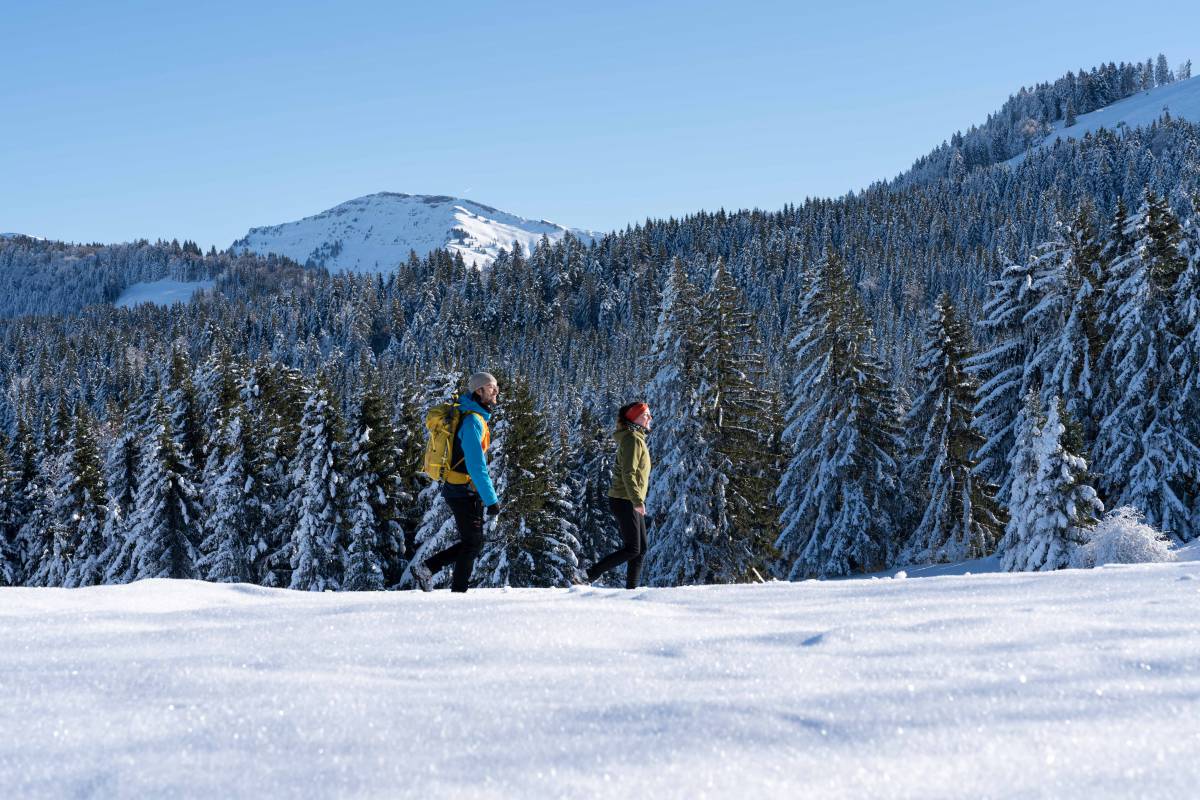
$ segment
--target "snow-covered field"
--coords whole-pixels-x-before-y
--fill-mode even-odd
[[[1194,798],[1200,777],[1200,561],[1042,574],[1002,574],[626,591],[601,589],[314,595],[244,586],[162,581],[75,590],[0,588],[0,794],[6,797],[647,797]]]
[[[113,304],[119,308],[133,307],[145,303],[170,306],[175,303],[188,302],[196,292],[212,288],[215,281],[184,282],[167,279],[157,281],[136,283],[127,287]]]
[[[1082,140],[1087,133],[1093,134],[1101,128],[1111,131],[1147,127],[1162,117],[1165,109],[1174,117],[1200,122],[1200,77],[1195,77],[1138,93],[1105,107],[1077,116],[1075,125],[1067,128],[1064,121],[1055,123],[1053,131],[1040,143],[1039,148],[1051,147],[1059,139],[1071,139]],[[1011,165],[1020,164],[1028,155],[1028,150],[1005,163]]]

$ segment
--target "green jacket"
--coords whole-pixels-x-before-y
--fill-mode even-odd
[[[651,463],[645,435],[641,430],[619,429],[613,433],[617,443],[617,454],[613,474],[613,480],[609,492],[609,497],[629,500],[636,506],[644,504],[647,495]]]

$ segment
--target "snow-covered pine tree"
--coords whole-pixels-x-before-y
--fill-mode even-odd
[[[1116,406],[1124,389],[1116,383],[1117,365],[1111,360],[1118,355],[1108,344],[1116,334],[1117,327],[1126,309],[1119,289],[1131,276],[1136,260],[1131,258],[1137,238],[1137,220],[1131,218],[1123,199],[1118,197],[1113,216],[1107,227],[1101,251],[1103,278],[1098,284],[1097,311],[1097,330],[1101,344],[1094,390],[1096,394],[1093,413],[1097,437],[1100,423]],[[1093,438],[1092,443],[1094,453],[1095,444]]]
[[[1061,277],[1066,303],[1067,313],[1047,361],[1048,377],[1043,393],[1048,390],[1061,394],[1066,409],[1081,426],[1086,446],[1090,447],[1095,438],[1099,422],[1098,393],[1095,376],[1103,344],[1099,330],[1099,294],[1105,278],[1102,247],[1091,221],[1094,211],[1090,203],[1083,203],[1067,232],[1067,244]]]
[[[416,549],[416,535],[421,519],[418,497],[427,482],[418,474],[422,468],[426,433],[424,421],[424,400],[421,383],[406,383],[402,384],[402,394],[398,402],[396,418],[394,424],[398,452],[396,475],[399,492],[397,496],[399,511],[397,519],[403,544],[403,558],[395,564],[385,564],[385,586],[392,587],[399,585],[410,559]]]
[[[998,548],[1003,569],[1010,571],[1049,571],[1072,565],[1075,548],[1087,542],[1087,530],[1096,524],[1104,508],[1090,482],[1086,461],[1079,452],[1082,445],[1082,435],[1057,396],[1043,406],[1036,392],[1030,391],[1017,423],[1017,443],[1013,457],[1013,479],[1007,528]]]
[[[984,441],[975,429],[972,410],[977,400],[975,380],[964,370],[964,362],[970,357],[972,345],[969,328],[960,318],[947,293],[940,296],[926,329],[923,351],[917,363],[924,390],[911,407],[906,420],[911,458],[906,465],[905,483],[915,512],[921,514],[898,559],[901,564],[955,562],[990,555],[1003,532],[1003,515],[994,498],[994,489],[975,473],[974,453]]]
[[[171,428],[185,474],[195,481],[205,462],[204,452],[206,442],[197,392],[193,382],[191,361],[182,346],[175,346],[172,352],[166,383],[168,388],[164,400],[170,414]]]
[[[1179,340],[1169,359],[1178,384],[1172,399],[1172,418],[1179,420],[1187,442],[1200,444],[1200,195],[1192,200],[1190,214],[1183,227],[1180,253],[1186,258],[1187,267],[1176,283],[1174,311]],[[1200,458],[1195,452],[1187,453],[1185,471],[1190,472],[1193,484],[1190,520],[1200,520]],[[1200,534],[1200,522],[1192,530],[1193,537]]]
[[[504,404],[495,417],[493,446],[499,451],[488,462],[498,492],[503,499],[503,512],[487,533],[472,581],[478,586],[567,587],[578,566],[579,542],[562,472],[544,416],[537,407],[527,382],[520,377],[512,376],[503,382],[506,387]]]
[[[154,432],[144,443],[141,454],[134,511],[130,521],[128,537],[135,544],[131,557],[134,579],[161,578],[196,579],[200,577],[196,564],[199,557],[196,540],[201,530],[201,510],[197,502],[196,492],[185,472],[185,464],[177,446],[171,426],[170,412],[164,400],[160,398],[153,413],[157,422]]]
[[[57,415],[48,416],[40,440],[40,445],[33,450],[34,476],[25,486],[24,506],[27,510],[19,536],[23,543],[26,559],[24,571],[27,585],[49,587],[63,587],[69,564],[71,542],[67,541],[59,528],[55,510],[57,506],[56,493],[59,487],[64,465],[62,450],[70,434],[65,407],[60,402]]]
[[[721,583],[754,580],[756,568],[764,568],[779,532],[777,511],[771,497],[779,481],[771,441],[777,426],[774,398],[766,388],[766,368],[758,329],[742,294],[733,281],[720,258],[702,300],[697,360],[700,393],[698,411],[708,440],[712,442],[710,470],[716,475],[709,498],[714,539],[706,544],[704,583]]]
[[[129,526],[136,508],[136,495],[140,456],[139,449],[139,424],[137,418],[128,414],[121,420],[113,420],[109,423],[113,430],[106,454],[104,472],[108,498],[103,535],[105,550],[101,560],[105,567],[104,583],[124,583],[134,580],[136,569],[132,556],[137,544],[129,537]]]
[[[345,556],[343,589],[347,591],[378,591],[384,589],[383,560],[379,538],[380,521],[377,516],[376,505],[380,490],[370,463],[370,440],[371,432],[369,428],[356,428],[355,438],[351,441],[348,467],[351,475],[346,498],[349,530],[348,537],[349,544]]]
[[[987,342],[980,352],[965,361],[967,371],[979,381],[978,402],[973,410],[977,428],[985,441],[974,454],[978,462],[977,473],[985,482],[997,486],[997,499],[1002,505],[1006,502],[1011,476],[1009,462],[1015,440],[1014,425],[1027,390],[1025,365],[1032,348],[1024,324],[1025,317],[1036,305],[1032,279],[1033,271],[1029,265],[1009,263],[998,279],[989,284],[989,293],[979,325]]]
[[[1180,224],[1165,200],[1148,191],[1136,219],[1136,244],[1123,263],[1113,265],[1113,274],[1124,278],[1113,290],[1122,303],[1111,338],[1106,342],[1104,362],[1113,366],[1114,405],[1101,422],[1095,449],[1097,470],[1109,505],[1133,506],[1144,513],[1149,524],[1180,541],[1189,541],[1200,531],[1200,521],[1191,517],[1198,489],[1192,465],[1200,462],[1200,449],[1191,437],[1192,421],[1179,418],[1176,398],[1181,378],[1172,371],[1171,357],[1183,341],[1183,329],[1176,312],[1176,288],[1188,267]]]
[[[296,456],[307,393],[302,373],[277,362],[260,361],[249,371],[240,391],[241,399],[246,408],[247,414],[244,424],[253,426],[261,445],[264,489],[269,500],[270,510],[266,521],[251,546],[251,564],[255,582],[274,587],[286,587],[291,581],[290,542],[297,523],[288,502],[291,491],[290,467]]]
[[[649,404],[657,421],[648,440],[653,465],[647,501],[648,525],[653,531],[644,563],[645,581],[656,586],[704,583],[714,566],[711,545],[721,537],[714,517],[714,497],[722,493],[726,479],[703,418],[703,379],[699,364],[701,341],[701,298],[679,259],[674,260],[660,302],[660,311],[650,361],[655,371],[647,389]],[[741,554],[740,563],[749,564],[748,549]]]
[[[40,545],[42,541],[39,531],[46,526],[47,516],[43,500],[43,483],[39,468],[40,460],[38,450],[27,415],[22,411],[17,414],[16,428],[10,450],[10,459],[12,479],[12,523],[14,528],[13,547],[17,564],[17,585],[25,585],[36,566],[41,553]]]
[[[206,475],[204,539],[200,548],[202,555],[198,565],[204,580],[235,583],[250,582],[252,578],[251,560],[255,541],[268,518],[271,499],[266,495],[257,445],[246,425],[246,410],[237,394],[222,401],[228,405],[221,413],[220,429],[210,442]]]
[[[290,589],[317,591],[337,588],[340,582],[341,551],[345,535],[344,497],[346,486],[343,426],[326,379],[320,375],[310,388],[304,410],[296,456],[291,468],[288,518],[296,522],[287,546],[291,573]]]
[[[348,459],[349,545],[345,569],[347,590],[376,590],[398,582],[405,555],[404,535],[399,520],[404,508],[406,495],[399,471],[401,454],[393,421],[394,411],[384,396],[377,376],[367,376],[365,385],[358,394]]]
[[[22,568],[17,536],[19,525],[15,516],[17,509],[15,492],[16,488],[16,477],[10,463],[8,438],[0,431],[0,586],[16,586],[21,576]]]
[[[56,489],[54,513],[57,533],[65,543],[68,567],[62,585],[69,587],[103,584],[106,566],[102,560],[105,552],[103,533],[106,517],[106,492],[94,428],[95,422],[86,408],[80,407],[75,410],[75,423],[63,455],[63,466]]]
[[[888,562],[896,532],[895,498],[898,491],[899,409],[882,369],[871,353],[872,337],[857,290],[847,278],[840,256],[831,247],[808,275],[808,288],[796,316],[801,326],[789,344],[794,366],[789,424],[783,437],[792,457],[777,492],[784,526],[777,542],[789,579],[839,576],[882,568]]]

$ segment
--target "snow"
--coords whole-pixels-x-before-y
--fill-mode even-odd
[[[1124,128],[1130,129],[1149,126],[1162,116],[1164,109],[1169,109],[1170,116],[1200,123],[1200,75],[1133,95],[1110,105],[1086,114],[1078,115],[1074,126],[1066,129],[1064,120],[1055,123],[1052,132],[1037,146],[1041,148],[1052,146],[1059,139],[1072,139],[1081,140],[1088,132],[1093,134],[1101,128],[1114,131]],[[1027,151],[1004,163],[1014,166],[1020,164],[1031,151]]]
[[[569,229],[551,222],[528,220],[472,201],[444,196],[411,195],[386,192],[361,197],[339,205],[320,214],[294,222],[267,227],[252,228],[246,236],[231,245],[236,252],[277,253],[303,264],[311,262],[335,271],[371,272],[389,271],[408,259],[411,250],[422,256],[439,248],[461,253],[467,265],[489,266],[502,248],[510,250],[515,239],[528,253],[545,234],[552,242],[562,238]],[[591,232],[571,229],[571,233],[588,243],[593,237]]]
[[[1200,625],[1200,561],[1031,574],[993,574],[885,580],[855,580],[671,589],[477,590],[467,593],[316,593],[166,580],[82,589],[0,588],[0,786],[11,797],[153,796],[258,798],[265,795],[385,797],[921,797],[1190,798],[1200,778]]]
[[[169,279],[132,284],[123,291],[113,304],[119,308],[131,308],[144,303],[167,306],[177,303],[187,303],[196,292],[213,288],[214,281],[181,282]]]

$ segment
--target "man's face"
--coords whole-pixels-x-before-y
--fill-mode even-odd
[[[488,405],[493,405],[497,402],[499,391],[498,383],[490,383],[477,390],[482,402]]]

